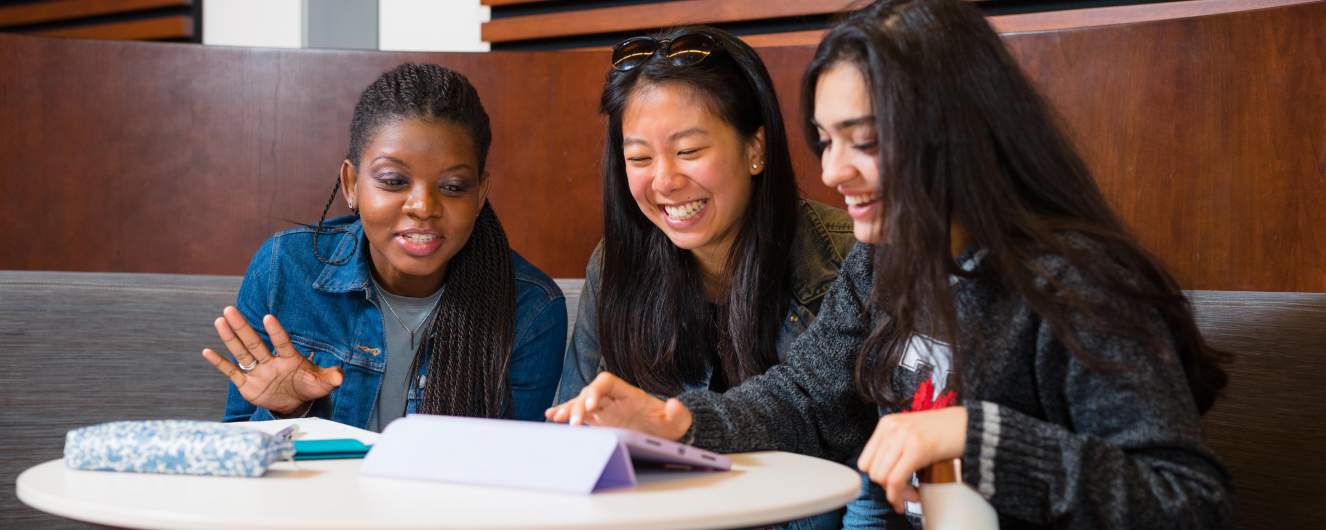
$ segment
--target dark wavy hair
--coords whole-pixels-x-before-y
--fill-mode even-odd
[[[964,228],[973,244],[986,251],[979,272],[1020,296],[1079,360],[1098,370],[1126,369],[1093,361],[1073,330],[1083,329],[1137,339],[1154,350],[1175,349],[1200,412],[1209,409],[1228,379],[1218,364],[1229,355],[1207,345],[1196,326],[1188,299],[1156,258],[1142,248],[1111,209],[1047,103],[1037,93],[977,8],[956,0],[884,0],[849,15],[834,26],[821,43],[804,76],[803,97],[808,138],[817,138],[813,115],[816,82],[826,69],[841,62],[856,66],[867,80],[878,138],[882,230],[889,249],[875,252],[874,298],[891,318],[882,319],[868,338],[856,366],[856,384],[867,400],[893,405],[907,398],[893,392],[892,377],[911,336],[922,333],[946,339],[953,346],[954,366],[961,366],[962,344],[955,337],[956,318],[949,277],[973,275],[957,268],[950,246],[952,220]],[[1062,290],[1051,271],[1038,270],[1036,257],[1061,256],[1090,282],[1103,287],[1107,300]],[[1156,334],[1154,324],[1157,314],[1172,335]]]
[[[608,119],[603,162],[604,231],[602,281],[597,307],[602,355],[608,370],[647,391],[662,394],[678,394],[683,383],[701,380],[710,357],[721,359],[714,373],[734,385],[777,364],[776,339],[786,309],[790,269],[788,257],[796,225],[798,196],[779,105],[768,72],[755,51],[734,36],[712,27],[678,28],[653,36],[661,41],[699,32],[710,35],[719,48],[698,64],[678,67],[657,56],[629,72],[610,70],[601,97],[600,110]],[[726,289],[715,316],[706,303],[698,265],[690,252],[676,247],[638,208],[627,183],[623,150],[623,112],[633,93],[642,85],[673,83],[691,88],[711,111],[747,139],[763,127],[765,136],[764,171],[753,178],[752,196],[724,268]]]
[[[421,413],[485,417],[502,417],[509,403],[510,391],[507,375],[514,335],[515,289],[510,247],[503,229],[491,206],[485,202],[468,241],[450,261],[443,285],[446,294],[440,298],[427,335],[415,357],[416,364],[426,353],[429,361]],[[492,138],[489,119],[476,90],[462,74],[437,65],[405,63],[385,73],[364,90],[355,107],[350,128],[350,144],[345,158],[357,167],[364,148],[382,125],[404,119],[438,120],[459,125],[468,131],[475,144],[479,175],[483,175]],[[322,225],[339,189],[339,179],[335,184],[314,233],[313,253],[321,262],[339,266],[349,259],[333,262],[318,253],[317,236],[329,230]]]

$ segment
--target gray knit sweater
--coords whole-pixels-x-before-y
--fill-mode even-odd
[[[1001,528],[1144,529],[1158,528],[1217,529],[1232,526],[1232,493],[1228,475],[1202,438],[1199,416],[1175,352],[1158,352],[1126,337],[1077,330],[1077,336],[1098,368],[1102,362],[1127,368],[1106,373],[1088,368],[1062,344],[1021,298],[977,276],[954,283],[959,335],[968,353],[958,369],[968,415],[967,440],[962,460],[963,480],[983,495],[999,513]],[[688,437],[696,446],[724,452],[778,449],[842,461],[865,445],[881,411],[860,398],[852,378],[857,353],[882,314],[870,303],[874,247],[859,243],[844,261],[837,281],[825,299],[818,319],[800,336],[783,363],[723,394],[695,390],[679,396],[695,417]],[[1061,291],[1099,299],[1104,295],[1059,257],[1051,256],[1036,264],[1053,275]],[[901,366],[895,376],[895,390],[909,397],[921,379]],[[1168,331],[1159,323],[1152,328],[1167,337]]]

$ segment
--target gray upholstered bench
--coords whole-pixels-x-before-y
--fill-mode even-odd
[[[0,271],[0,337],[4,366],[0,371],[0,423],[5,427],[0,444],[0,527],[19,528],[82,525],[41,513],[22,505],[15,496],[15,480],[19,472],[37,463],[62,456],[64,433],[72,428],[111,420],[173,418],[220,419],[227,382],[199,356],[203,346],[220,346],[211,324],[223,306],[234,303],[240,277],[145,274],[118,274]]]
[[[19,472],[40,462],[61,457],[64,433],[75,427],[120,419],[219,419],[224,405],[226,381],[199,356],[204,345],[223,351],[211,324],[224,306],[233,304],[242,278],[236,276],[0,271],[0,408],[0,528],[18,528],[81,525],[32,510],[17,501],[14,482]],[[573,319],[583,279],[560,279],[556,281],[566,295],[569,313]]]
[[[14,495],[14,479],[24,468],[61,456],[64,432],[75,427],[118,419],[180,418],[215,419],[221,415],[226,382],[198,355],[203,346],[220,347],[210,324],[223,306],[233,303],[239,277],[0,271],[0,434],[0,529],[76,525],[23,507]],[[1326,436],[1326,294],[1201,291],[1191,293],[1203,331],[1212,343],[1238,353],[1228,394],[1206,418],[1208,437],[1234,474],[1238,488],[1240,528],[1309,527],[1321,483],[1326,481],[1326,459],[1321,458]],[[567,297],[569,315],[574,319],[582,280],[557,280]]]

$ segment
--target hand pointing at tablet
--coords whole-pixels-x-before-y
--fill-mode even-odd
[[[625,428],[672,440],[680,440],[691,426],[692,416],[689,410],[677,399],[661,400],[626,382],[611,373],[603,372],[581,391],[577,397],[547,410],[544,415],[550,421],[575,425],[583,424]]]

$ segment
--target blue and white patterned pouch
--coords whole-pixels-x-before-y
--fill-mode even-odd
[[[181,420],[149,420],[112,422],[71,430],[67,434],[63,461],[72,469],[151,473],[250,477],[262,476],[271,463],[291,458],[294,451],[290,440],[238,425],[216,422]]]

